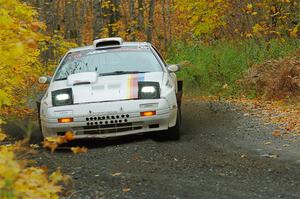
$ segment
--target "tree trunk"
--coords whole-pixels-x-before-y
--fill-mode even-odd
[[[97,0],[93,0],[93,39],[94,39],[98,38],[101,32],[103,26],[102,5],[102,1]]]
[[[110,12],[111,13],[109,23],[108,30],[109,28],[109,35],[110,37],[114,37],[117,36],[118,32],[118,31],[115,27],[115,25],[118,21],[120,18],[120,1],[118,0],[113,0],[113,3],[111,7],[109,8],[111,9]]]
[[[135,22],[134,24],[135,16],[134,12],[135,4],[135,0],[130,0],[129,5],[129,12],[130,16],[129,17],[130,24],[129,33],[128,31],[131,40],[134,41],[136,40],[134,30],[135,32]]]
[[[154,19],[153,21],[154,17],[155,5],[155,0],[150,0],[149,16],[148,19],[147,35],[147,40],[148,42],[152,42],[153,25]]]
[[[165,6],[166,8],[165,2],[166,4],[165,0],[162,0],[162,9],[163,25],[163,33],[164,37],[163,40],[164,40],[163,44],[164,46],[163,47],[165,51],[167,47],[167,30],[166,15],[166,10]]]
[[[67,19],[72,19],[73,15],[72,16],[73,8],[72,3],[70,2],[65,5],[64,13],[65,25],[65,39],[70,39],[74,38],[73,35],[73,20],[69,20]]]
[[[175,6],[174,4],[174,0],[167,0],[167,13],[168,23],[167,23],[169,35],[168,42],[168,46],[171,46],[172,44],[172,20],[171,13],[172,15],[171,11],[174,6]]]
[[[138,30],[140,31],[144,30],[144,4],[143,0],[138,0]]]

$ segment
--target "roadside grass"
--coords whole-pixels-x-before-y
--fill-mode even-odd
[[[168,63],[177,63],[181,65],[181,70],[178,74],[178,78],[184,80],[184,93],[186,98],[200,100],[216,101],[223,100],[241,105],[253,115],[260,117],[267,123],[278,125],[276,132],[281,136],[286,133],[297,136],[300,136],[300,123],[299,112],[300,114],[299,75],[300,70],[299,66],[300,40],[293,39],[279,40],[272,40],[268,42],[249,39],[249,40],[230,42],[219,41],[209,45],[205,44],[195,44],[177,43],[169,49]]]
[[[178,75],[179,79],[185,80],[185,94],[190,95],[216,95],[224,97],[237,96],[245,94],[251,98],[256,97],[256,90],[247,90],[245,93],[245,88],[237,82],[243,77],[246,72],[252,65],[261,63],[267,60],[277,59],[285,56],[300,47],[300,40],[294,39],[275,39],[268,42],[261,40],[248,39],[241,41],[218,41],[209,45],[200,43],[190,44],[179,42],[175,42],[173,46],[169,48],[167,63],[177,63],[181,65],[181,71]]]

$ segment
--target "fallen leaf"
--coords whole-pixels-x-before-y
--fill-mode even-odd
[[[45,148],[49,148],[51,151],[52,152],[56,151],[55,150],[58,146],[59,145],[55,142],[53,142],[45,140],[43,143],[43,147]]]
[[[85,153],[87,152],[87,148],[85,147],[71,147],[71,150],[74,154]]]
[[[110,175],[114,177],[116,176],[120,176],[121,174],[119,171],[118,173],[114,173]]]
[[[128,188],[123,188],[122,191],[124,192],[128,192],[132,189]]]
[[[268,145],[272,144],[272,142],[266,142],[263,144]]]
[[[65,133],[65,136],[64,136],[67,141],[75,140],[74,139],[74,133],[70,131],[69,131]]]
[[[48,167],[44,165],[43,165],[40,167],[44,172],[48,172]]]
[[[7,123],[3,120],[1,119],[0,119],[0,125],[5,124]]]
[[[30,144],[30,147],[34,149],[39,148],[39,145],[37,144]]]
[[[278,156],[279,155],[273,154],[268,156],[271,158],[275,158],[274,159],[278,157]]]
[[[135,156],[134,155],[133,160],[138,161],[140,160],[140,157],[139,156]]]
[[[279,130],[275,130],[272,134],[273,136],[277,138],[282,136],[281,131]]]
[[[4,141],[7,137],[7,135],[0,132],[0,141]]]
[[[64,136],[55,136],[53,137],[46,137],[45,140],[49,142],[53,142],[59,144],[67,143],[67,141]]]
[[[248,157],[246,156],[248,155],[243,154],[239,157],[244,158]]]
[[[50,182],[57,183],[63,181],[63,176],[60,170],[58,168],[58,170],[52,173],[49,177],[49,179],[52,181]]]
[[[263,157],[272,158],[274,159],[280,157],[278,155],[269,153],[267,154],[260,155]]]

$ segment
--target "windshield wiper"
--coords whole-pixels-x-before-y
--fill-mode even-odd
[[[57,81],[67,80],[67,77],[62,78],[56,79],[54,80]]]
[[[100,74],[99,76],[103,76],[116,75],[131,74],[146,73],[148,73],[148,71],[115,71],[113,72]]]

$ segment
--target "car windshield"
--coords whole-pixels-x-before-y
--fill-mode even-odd
[[[61,65],[54,78],[55,81],[62,80],[66,80],[69,75],[78,73],[87,72],[97,72],[99,76],[110,75],[114,75],[136,73],[154,72],[158,72],[162,71],[162,67],[150,49],[131,48],[117,48],[119,49],[97,50],[87,50],[69,53],[63,61]]]

